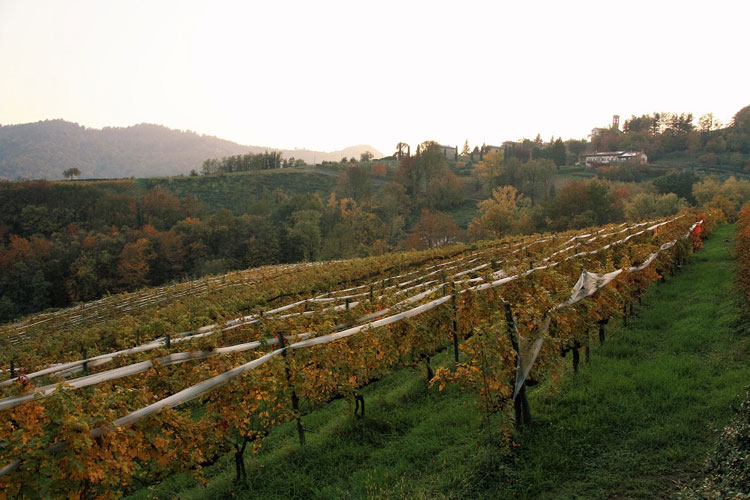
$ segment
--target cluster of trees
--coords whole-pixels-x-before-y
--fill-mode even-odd
[[[427,142],[416,156],[405,158],[395,177],[375,191],[371,176],[383,177],[383,165],[349,165],[340,175],[334,192],[326,199],[323,192],[288,194],[279,189],[257,195],[257,202],[247,204],[248,212],[235,214],[225,208],[212,212],[190,195],[175,196],[166,183],[143,191],[137,182],[127,180],[104,183],[52,183],[45,181],[0,184],[0,321],[49,307],[60,307],[114,293],[191,277],[268,264],[379,254],[408,246],[409,229],[424,214],[426,227],[442,228],[446,225],[429,225],[434,210],[452,208],[463,202],[463,185],[449,169],[436,144]],[[453,233],[448,239],[411,239],[414,247],[441,245],[458,238],[459,229],[449,216],[439,214],[438,219],[448,220]]]
[[[624,150],[645,151],[651,161],[675,155],[686,155],[694,158],[704,166],[727,165],[740,169],[746,168],[748,164],[745,155],[750,154],[750,105],[735,113],[730,126],[724,127],[711,113],[703,114],[695,124],[693,115],[689,113],[655,113],[631,118],[625,121],[622,131],[614,127],[607,129],[600,129],[600,134],[592,138],[592,147],[598,151],[609,151]]]
[[[244,172],[279,168],[300,167],[306,165],[306,161],[292,157],[283,159],[281,152],[276,151],[266,152],[256,154],[250,153],[238,155],[228,156],[218,159],[208,159],[203,162],[201,169],[202,175],[212,175],[222,173]]]

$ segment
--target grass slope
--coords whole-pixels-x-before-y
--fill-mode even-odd
[[[482,422],[475,397],[450,386],[442,392],[426,389],[424,367],[404,369],[365,389],[368,417],[358,422],[351,417],[351,404],[341,399],[305,416],[308,444],[301,450],[291,425],[274,431],[260,455],[248,459],[248,485],[238,490],[232,485],[233,471],[230,459],[206,471],[207,487],[186,476],[176,476],[155,487],[138,490],[134,498],[246,498],[279,499],[368,498],[375,499],[544,498],[662,498],[676,491],[676,486],[693,475],[711,447],[717,431],[731,418],[731,408],[750,379],[750,341],[741,327],[733,285],[734,273],[730,254],[732,226],[720,227],[704,248],[678,276],[650,289],[636,318],[625,328],[612,333],[603,347],[593,349],[591,364],[582,364],[579,374],[566,373],[562,383],[533,388],[529,397],[535,423],[515,437],[522,444],[515,454],[488,443],[499,436],[488,437],[488,427]]]
[[[530,401],[538,419],[534,427],[522,435],[523,446],[519,455],[520,474],[526,487],[515,488],[513,498],[663,498],[700,466],[716,435],[715,431],[730,419],[732,405],[740,400],[740,394],[750,381],[750,339],[740,322],[734,283],[734,264],[730,255],[733,226],[722,226],[715,232],[703,251],[694,256],[690,265],[677,277],[651,289],[638,316],[592,356],[592,361],[576,377],[568,377],[558,393],[548,397],[538,391]]]

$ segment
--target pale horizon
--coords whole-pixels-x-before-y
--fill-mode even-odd
[[[744,24],[749,9],[734,2],[713,2],[710,9],[677,2],[632,2],[625,13],[612,6],[594,2],[485,5],[479,2],[456,5],[445,2],[383,3],[361,6],[345,2],[250,4],[226,2],[27,2],[0,0],[0,64],[5,70],[0,82],[0,124],[7,125],[61,118],[90,128],[121,127],[151,123],[259,147],[332,151],[367,143],[388,156],[402,140],[413,146],[428,139],[461,147],[467,138],[471,147],[536,136],[584,139],[593,127],[610,125],[613,114],[621,115],[621,124],[632,115],[660,112],[692,112],[695,118],[710,111],[725,125],[750,99],[746,89],[750,68],[743,62]]]

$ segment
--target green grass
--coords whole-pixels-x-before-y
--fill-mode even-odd
[[[481,215],[480,211],[477,207],[478,202],[474,199],[467,200],[459,206],[447,212],[451,215],[459,227],[466,229],[471,221]]]
[[[523,446],[519,456],[520,472],[527,486],[514,489],[513,498],[661,498],[674,490],[676,484],[688,480],[704,459],[716,435],[715,429],[724,425],[731,418],[731,409],[750,380],[750,339],[745,328],[740,322],[736,294],[733,288],[734,264],[730,257],[732,226],[722,226],[688,267],[675,278],[651,289],[638,316],[592,357],[592,361],[576,377],[568,377],[557,395],[546,397],[538,390],[530,400],[537,416],[535,426],[521,435]]]
[[[593,170],[586,167],[576,166],[560,166],[558,171],[555,176],[556,181],[581,180],[592,178],[596,176],[595,172]]]
[[[306,168],[286,168],[269,170],[235,173],[219,175],[190,177],[148,178],[139,179],[135,181],[145,190],[158,186],[168,189],[179,197],[189,195],[206,205],[210,212],[214,212],[221,208],[229,208],[234,214],[255,213],[254,204],[258,203],[261,198],[270,196],[276,189],[280,189],[289,195],[318,192],[324,200],[335,189],[337,178],[336,173]]]
[[[733,289],[734,265],[730,255],[733,226],[721,226],[683,272],[652,288],[627,329],[610,326],[605,346],[593,348],[592,361],[574,374],[567,368],[562,383],[541,385],[529,391],[534,423],[514,437],[522,445],[514,452],[490,443],[498,441],[497,430],[491,441],[476,405],[476,397],[450,386],[442,392],[426,389],[424,367],[402,369],[365,390],[368,417],[359,422],[351,417],[351,403],[341,400],[331,403],[303,418],[309,444],[301,450],[291,425],[273,431],[260,455],[248,459],[248,485],[238,490],[232,485],[233,469],[229,460],[207,471],[208,487],[199,486],[190,476],[176,476],[153,488],[138,491],[134,498],[228,498],[296,499],[350,498],[360,499],[558,498],[666,498],[693,477],[716,437],[716,431],[730,420],[731,409],[750,380],[750,340],[739,318],[737,295]]]

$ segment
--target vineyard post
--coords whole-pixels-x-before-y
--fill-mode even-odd
[[[588,363],[590,362],[590,326],[587,326],[586,330],[585,347],[585,362]]]
[[[11,379],[15,379],[15,361],[13,357],[10,361],[10,375]]]
[[[165,337],[165,347],[169,349],[170,347],[171,349],[171,338],[169,334],[168,333]]]
[[[457,310],[456,289],[455,282],[451,282],[452,292],[452,297],[453,319],[453,335],[454,357],[455,362],[458,363],[459,359],[459,343],[458,339],[457,316]]]
[[[283,349],[282,356],[284,360],[285,370],[285,374],[288,386],[291,388],[291,398],[292,408],[295,417],[299,440],[301,446],[305,446],[305,438],[304,429],[302,425],[301,416],[299,409],[299,400],[294,387],[291,381],[291,376],[289,367],[286,361],[287,353],[283,332],[278,332],[277,336],[280,349]]]
[[[609,319],[610,318],[606,318],[598,321],[599,329],[599,336],[600,346],[604,344],[605,340],[605,329],[604,325],[608,323]]]
[[[140,344],[140,332],[138,328],[135,333],[135,340],[136,346]]]
[[[374,285],[370,284],[369,289],[369,295],[370,303],[372,303],[374,302],[373,297],[373,286]]]
[[[572,360],[574,372],[575,373],[577,373],[580,360],[580,344],[576,341],[572,350],[572,355],[573,353]]]
[[[520,389],[514,402],[514,407],[517,425],[525,424],[527,425],[531,423],[531,416],[526,391],[525,380]],[[516,367],[520,367],[521,352],[517,337],[518,334],[511,307],[509,303],[505,301],[505,315],[510,339],[513,347],[517,354],[517,360]],[[512,384],[515,386],[515,376]]]
[[[349,311],[350,307],[350,300],[351,299],[347,298],[345,300],[345,310],[348,311]]]

